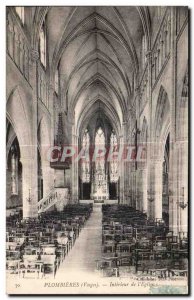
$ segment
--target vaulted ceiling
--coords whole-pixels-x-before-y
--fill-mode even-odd
[[[50,7],[47,14],[48,46],[49,62],[53,75],[58,66],[60,75],[61,96],[63,101],[70,110],[75,111],[75,117],[77,121],[85,108],[88,107],[88,111],[91,110],[91,103],[95,110],[95,101],[101,101],[110,113],[114,109],[115,117],[119,119],[121,124],[124,121],[127,110],[133,107],[134,80],[137,80],[141,64],[141,58],[142,38],[144,34],[149,38],[149,22],[148,13],[145,8],[131,7],[125,7]]]

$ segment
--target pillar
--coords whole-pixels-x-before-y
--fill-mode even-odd
[[[120,136],[119,145],[119,146],[122,151],[122,155],[121,160],[118,161],[118,162],[120,166],[120,182],[119,186],[120,188],[119,195],[120,203],[123,204],[127,204],[128,190],[128,162],[124,161],[123,152],[123,151],[126,147],[127,126],[127,125],[126,121],[125,123],[124,121],[122,127],[122,132]]]
[[[154,186],[154,193],[155,197],[154,202],[154,218],[157,219],[162,219],[162,196],[163,178],[163,167],[163,160],[161,159],[156,159],[154,163],[154,175],[155,179]]]
[[[170,60],[171,74],[170,78],[171,82],[171,90],[168,96],[170,101],[170,121],[171,119],[170,128],[170,146],[169,169],[169,229],[172,230],[175,235],[178,234],[178,210],[178,191],[177,187],[178,181],[177,155],[178,155],[177,149],[176,136],[176,114],[177,116],[176,107],[176,98],[177,84],[176,77],[177,67],[176,69],[177,64],[176,41],[176,7],[170,7],[171,32],[169,36],[171,37],[170,42],[170,47],[171,53]],[[168,43],[169,45],[169,41],[165,41]]]
[[[74,159],[73,158],[71,166],[72,170],[72,174],[71,172],[72,178],[71,190],[72,196],[72,201],[73,203],[77,203],[79,200],[79,198],[78,175],[79,170],[78,165],[78,161],[74,161],[76,160]],[[75,127],[73,124],[72,129],[72,143],[73,147],[75,147],[78,151],[78,137],[75,133]]]
[[[178,193],[177,197],[178,201],[178,231],[181,232],[187,232],[188,230],[188,143],[185,139],[181,140],[177,143],[178,159]]]
[[[147,170],[146,165],[142,170],[142,211],[147,213]]]
[[[15,152],[13,152],[11,158],[11,171],[12,187],[12,194],[13,194],[17,195],[18,193],[18,160]]]
[[[120,204],[124,204],[125,200],[125,196],[124,183],[125,177],[124,179],[125,175],[124,166],[124,161],[122,158],[120,161],[120,171],[119,169],[120,173],[120,192],[119,190],[120,197],[119,195]],[[122,148],[124,145],[124,139],[123,135],[124,134],[120,135],[120,139],[119,146]]]
[[[55,183],[54,187],[57,188],[61,187],[60,188],[64,187],[65,180],[64,179],[64,170],[62,169],[63,170],[59,169],[55,169]]]
[[[22,171],[23,193],[23,218],[36,218],[38,215],[38,174],[37,141],[37,120],[38,110],[37,87],[37,63],[39,56],[38,51],[32,50],[31,54],[30,69],[30,74],[31,84],[33,88],[33,94],[32,113],[33,117],[32,118],[32,129],[33,137],[32,135],[31,145],[27,145],[21,146],[21,153]]]
[[[34,159],[33,157],[29,157],[27,158],[23,158],[21,159],[22,165],[22,179],[23,193],[22,191],[23,197],[23,218],[36,218],[38,215],[38,193],[37,174],[36,176],[37,169],[35,164],[34,163]]]

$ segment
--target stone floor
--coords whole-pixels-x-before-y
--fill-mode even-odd
[[[90,217],[87,221],[79,236],[70,252],[60,267],[57,271],[55,279],[60,278],[64,275],[69,274],[73,275],[74,272],[76,276],[79,273],[87,273],[94,274],[96,265],[95,261],[101,257],[102,233],[102,213],[100,205],[94,205],[93,211]]]

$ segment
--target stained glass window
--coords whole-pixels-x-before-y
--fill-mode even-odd
[[[99,146],[103,148],[104,146],[105,148],[105,136],[103,131],[101,127],[97,130],[95,140],[95,147],[99,147]],[[96,160],[96,172],[97,170],[99,171],[103,171],[104,173],[105,165],[105,160],[104,156],[100,156],[99,159]]]

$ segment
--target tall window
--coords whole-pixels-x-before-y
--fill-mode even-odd
[[[113,156],[112,160],[110,162],[110,182],[117,182],[118,180],[118,162],[117,158]],[[118,147],[116,134],[113,131],[110,138],[110,146],[112,150],[113,148],[113,151],[117,151],[117,147]]]
[[[24,7],[20,6],[16,7],[15,6],[15,10],[23,25],[24,23]]]
[[[95,147],[102,146],[104,147],[105,145],[105,136],[103,131],[101,127],[97,130],[95,140]],[[103,156],[98,159],[97,158],[96,165],[96,169],[97,173],[98,171],[102,171],[103,173],[105,166],[105,160]]]
[[[162,18],[164,14],[164,12],[166,8],[165,6],[158,6],[157,9],[157,18],[159,22]]]
[[[89,183],[90,181],[90,163],[88,159],[87,160],[87,155],[85,154],[85,156],[82,160],[82,182]],[[89,149],[90,145],[90,139],[89,135],[88,130],[85,130],[82,143],[82,149],[84,149],[85,153],[86,153]]]
[[[44,67],[46,68],[46,30],[45,23],[44,21],[40,30],[39,37],[39,48],[40,60]]]
[[[146,41],[146,36],[144,35],[142,39],[142,66],[143,68],[141,69],[144,69],[146,62],[146,52],[147,48]]]
[[[55,73],[55,91],[58,95],[59,87],[59,69],[58,67]]]
[[[97,130],[95,140],[95,145],[105,145],[105,138],[104,133],[101,127]]]

